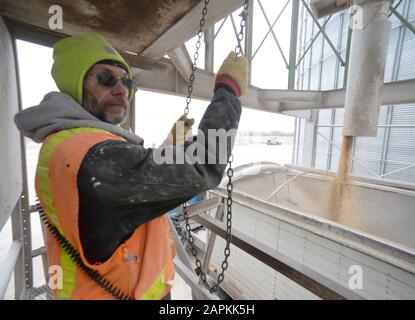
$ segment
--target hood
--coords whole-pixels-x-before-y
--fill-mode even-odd
[[[103,129],[122,137],[131,142],[141,144],[143,143],[143,139],[136,135],[117,126],[102,121],[95,117],[87,111],[70,96],[66,94],[58,92],[49,92],[38,106],[34,106],[17,113],[14,118],[15,124],[24,136],[30,138],[35,142],[40,143],[50,134],[61,130],[79,127],[90,127]]]

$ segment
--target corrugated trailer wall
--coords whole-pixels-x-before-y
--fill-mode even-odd
[[[365,176],[384,176],[385,178],[409,182],[415,182],[415,166],[404,170],[400,170],[415,163],[415,106],[411,105],[407,106],[381,106],[378,133],[376,137],[360,137],[356,139],[353,152],[352,173]],[[336,171],[338,162],[339,152],[337,148],[341,143],[343,115],[343,109],[313,111],[313,120],[298,120],[296,145],[293,158],[295,164],[314,167],[325,170]],[[313,44],[298,68],[297,89],[326,90],[343,87],[345,70],[321,33]],[[385,82],[415,78],[415,35],[398,20],[395,16],[391,15],[392,28],[385,74]],[[347,40],[349,31],[349,12],[345,12],[332,16],[325,26],[325,30],[333,44],[338,50],[343,60],[346,59]],[[302,10],[301,22],[302,34],[300,41],[300,55],[304,52],[314,37],[319,31],[306,11]],[[415,1],[404,0],[396,10],[411,23],[415,25]],[[320,23],[324,24],[326,18],[320,19]],[[315,133],[308,136],[307,132]]]

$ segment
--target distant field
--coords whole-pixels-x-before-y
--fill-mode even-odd
[[[281,164],[291,163],[292,153],[293,143],[292,145],[293,137],[277,137],[278,141],[282,142],[282,145],[266,145],[266,141],[267,137],[249,137],[253,138],[250,142],[256,144],[238,144],[238,141],[237,141],[233,151],[234,159],[234,167],[244,164],[249,163],[262,161],[266,161],[275,162]]]
[[[292,145],[293,143],[293,136],[242,136],[238,134],[235,140],[235,144],[238,145],[251,145],[262,144],[266,144],[267,139],[274,137],[284,145]]]

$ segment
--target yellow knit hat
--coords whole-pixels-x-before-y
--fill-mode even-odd
[[[58,41],[54,46],[53,58],[54,62],[52,68],[51,73],[59,90],[71,96],[81,104],[83,97],[83,81],[86,73],[92,66],[101,61],[106,60],[111,60],[119,63],[124,66],[130,78],[132,78],[132,71],[130,67],[118,52],[100,35],[93,33],[88,33],[82,35],[69,37]],[[132,99],[133,93],[130,89],[129,94],[129,99]]]

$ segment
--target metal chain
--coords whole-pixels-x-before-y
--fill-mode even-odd
[[[196,63],[199,57],[199,50],[201,46],[201,39],[203,35],[203,30],[205,23],[205,19],[207,12],[207,4],[208,6],[210,0],[204,0],[204,6],[202,10],[202,17],[200,21],[200,27],[198,33],[198,39],[196,43],[196,50],[194,54],[194,57],[192,67],[192,72],[189,78],[188,93],[187,97],[186,98],[186,106],[184,110],[184,114],[187,115],[189,112],[189,106],[192,99],[191,95],[193,91],[193,84],[195,77],[195,72],[197,67]]]
[[[249,4],[249,0],[246,0],[244,4],[243,10],[240,15],[242,19],[241,18],[240,27],[240,31],[237,36],[237,42],[238,42],[236,47],[235,50],[236,55],[238,56],[242,53],[242,49],[241,45],[244,35],[244,30],[246,25],[246,21],[248,14]]]
[[[233,170],[232,165],[233,159],[233,155],[231,154],[228,161],[227,178],[228,176],[226,205],[227,211],[227,220],[226,224],[227,228],[226,241],[224,252],[225,257],[221,265],[221,271],[217,278],[217,283],[211,287],[209,285],[205,274],[202,269],[202,264],[197,255],[197,251],[194,243],[194,239],[192,235],[189,221],[187,205],[185,202],[183,205],[183,213],[185,220],[185,226],[188,237],[187,239],[190,245],[192,254],[196,262],[196,272],[198,276],[210,293],[217,291],[221,282],[224,280],[224,273],[228,267],[228,259],[230,255],[231,232],[232,226],[232,207],[233,199],[232,201],[233,182],[232,184]],[[192,72],[189,79],[188,94],[186,101],[186,106],[184,110],[184,114],[188,115],[189,109],[189,105],[191,101],[191,96],[193,89],[193,84],[195,77],[194,73],[196,69],[196,62],[199,56],[198,52],[201,45],[201,38],[203,34],[202,30],[205,23],[205,17],[207,13],[207,6],[210,0],[204,0],[204,7],[202,10],[202,18],[200,22],[200,28],[198,34],[198,40],[196,44],[196,51],[194,55],[194,61],[192,65]],[[246,23],[247,13],[248,15],[249,0],[245,0],[244,7],[242,12],[240,15],[242,18],[240,25],[241,29],[237,37],[238,43],[235,49],[236,56],[239,56],[242,52],[241,43],[244,36],[244,30]],[[229,143],[228,147],[231,147]]]

